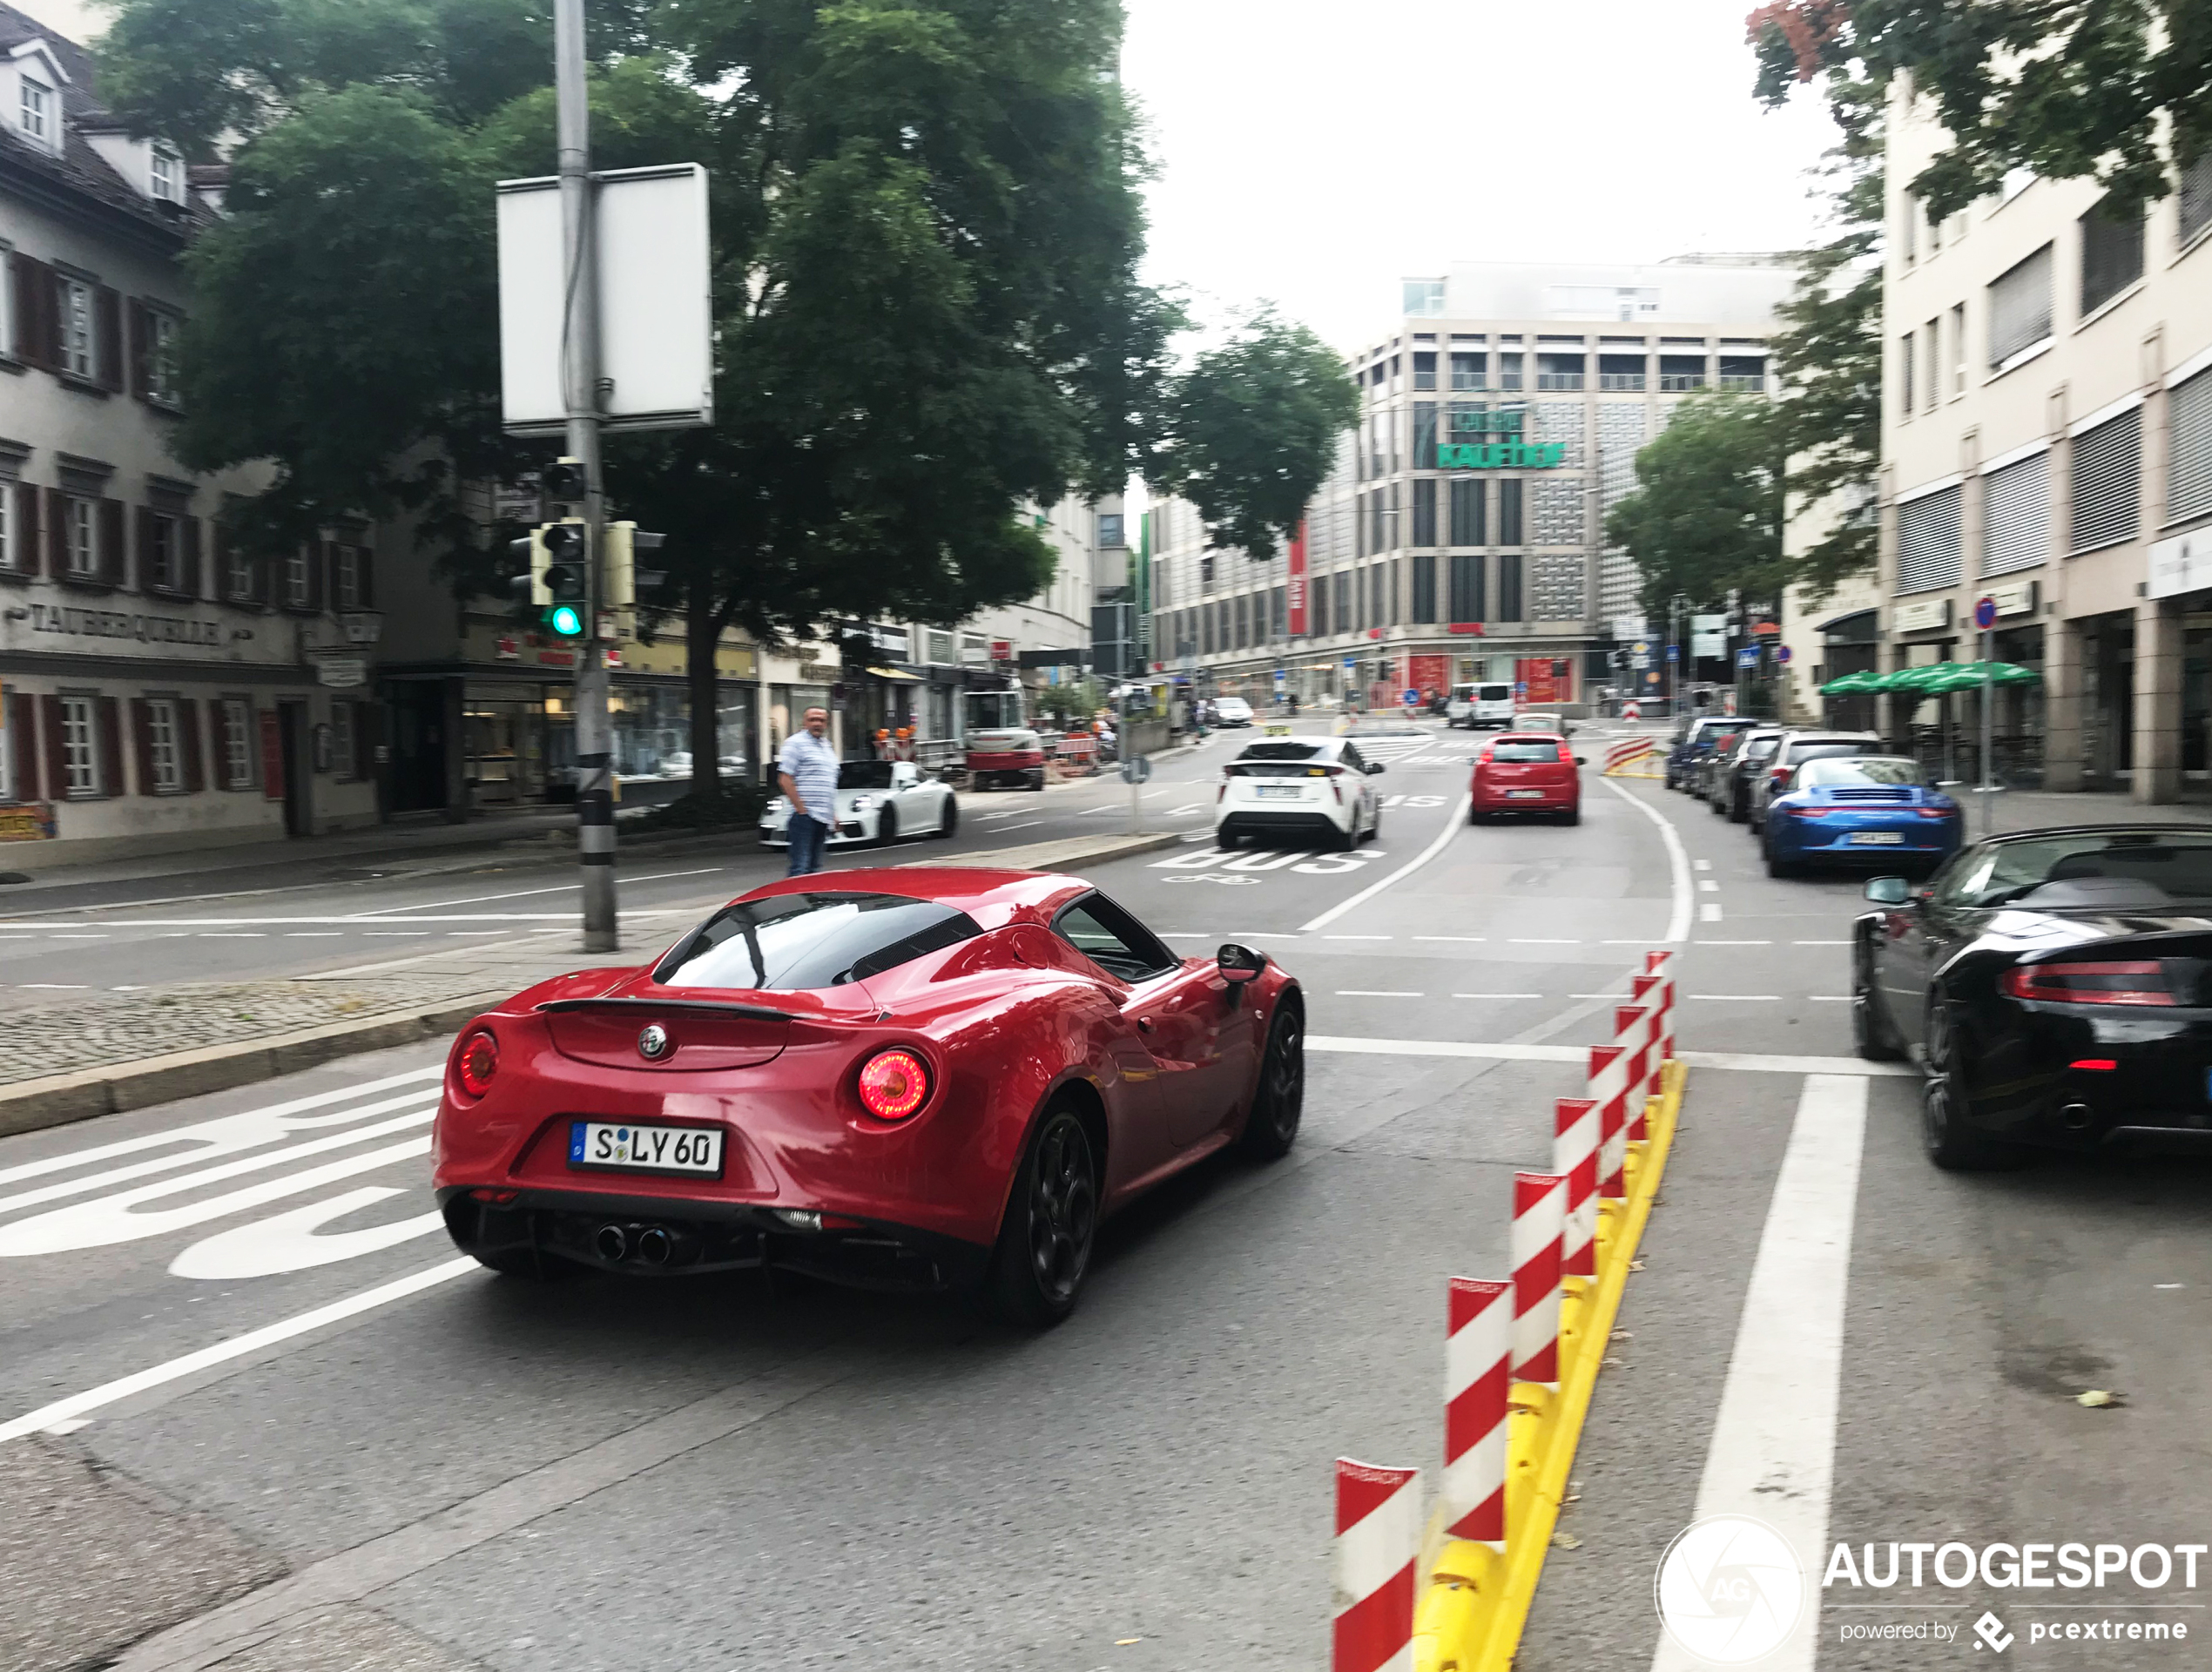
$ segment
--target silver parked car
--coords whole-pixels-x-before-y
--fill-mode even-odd
[[[1875,733],[1840,732],[1821,729],[1787,732],[1781,736],[1771,756],[1764,764],[1764,769],[1750,775],[1749,782],[1748,820],[1755,835],[1764,828],[1767,806],[1773,797],[1783,792],[1797,768],[1808,760],[1865,755],[1883,755],[1889,752],[1882,739]]]

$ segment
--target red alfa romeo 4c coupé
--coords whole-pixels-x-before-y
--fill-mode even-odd
[[[1262,1159],[1281,1156],[1295,1141],[1304,1089],[1301,989],[1264,954],[1227,944],[1212,958],[1182,960],[1130,914],[1080,880],[1062,875],[952,867],[864,870],[789,880],[756,889],[715,912],[648,967],[583,970],[535,986],[469,1023],[450,1053],[435,1136],[435,1185],[448,1230],[458,1247],[499,1271],[542,1278],[580,1267],[650,1276],[768,1266],[873,1288],[968,1291],[1012,1323],[1046,1325],[1073,1310],[1102,1216],[1231,1143]]]

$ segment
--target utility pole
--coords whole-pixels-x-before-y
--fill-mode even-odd
[[[583,0],[554,0],[557,176],[561,212],[564,303],[562,342],[566,452],[583,467],[586,591],[583,632],[578,643],[574,698],[577,774],[577,799],[583,950],[600,954],[618,948],[609,676],[600,630],[604,598],[604,509],[600,442],[599,346]]]

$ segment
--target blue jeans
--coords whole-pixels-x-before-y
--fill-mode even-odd
[[[810,816],[794,814],[788,821],[789,864],[788,875],[796,876],[812,873],[821,869],[824,847],[827,829],[823,822]]]

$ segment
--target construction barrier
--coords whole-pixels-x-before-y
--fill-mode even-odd
[[[1659,740],[1649,735],[1621,739],[1608,745],[1603,770],[1603,776],[1658,778],[1664,775],[1649,768],[1658,752]]]
[[[1448,1278],[1445,1354],[1444,1467],[1440,1500],[1420,1536],[1419,1471],[1338,1461],[1334,1672],[1510,1672],[1631,1264],[1651,1210],[1678,1118],[1685,1069],[1673,1055],[1673,984],[1665,952],[1650,954],[1631,1002],[1618,1008],[1615,1044],[1589,1048],[1588,1096],[1557,1101],[1552,1172],[1514,1174],[1509,1280]]]

